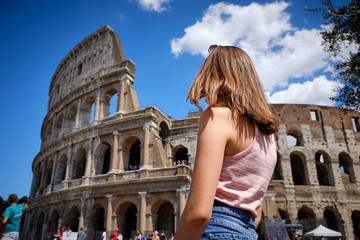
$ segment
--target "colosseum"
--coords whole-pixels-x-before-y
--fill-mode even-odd
[[[49,235],[57,232],[60,226],[69,225],[75,233],[82,226],[90,240],[99,239],[104,229],[110,234],[117,227],[122,230],[125,239],[130,239],[138,229],[148,234],[155,230],[164,230],[167,235],[174,232],[186,202],[195,159],[198,126],[201,110],[189,113],[186,119],[174,119],[153,106],[140,109],[134,85],[135,64],[126,58],[119,38],[109,26],[105,26],[84,39],[73,48],[59,64],[52,77],[49,92],[48,111],[43,121],[41,132],[41,147],[32,164],[33,177],[29,201],[29,205],[22,232],[22,239],[44,239]],[[342,239],[353,239],[360,236],[360,135],[359,113],[355,112],[344,114],[334,107],[310,105],[275,104],[271,107],[281,121],[279,132],[276,137],[278,156],[277,165],[263,204],[263,220],[278,220],[286,223],[287,235],[291,238],[313,229],[320,224],[342,233]],[[262,223],[258,229],[261,239],[266,235],[266,224]],[[110,104],[117,107],[111,111]]]

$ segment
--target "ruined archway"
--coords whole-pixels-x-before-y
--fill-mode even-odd
[[[59,212],[56,210],[54,210],[50,215],[49,223],[48,228],[48,232],[53,233],[57,233],[58,229],[59,219]]]
[[[290,224],[291,222],[290,217],[287,211],[282,209],[278,209],[278,213],[279,213],[281,219],[284,220],[285,220],[286,224]]]
[[[55,137],[58,137],[62,131],[63,118],[63,114],[62,114],[56,119],[55,126],[55,131],[54,133]]]
[[[66,171],[67,162],[67,158],[66,154],[63,154],[60,158],[60,159],[57,165],[56,176],[55,180],[55,184],[58,184],[61,183],[64,179],[65,181]]]
[[[67,215],[65,223],[68,226],[70,226],[70,229],[73,231],[78,231],[79,223],[80,212],[76,206],[72,206]]]
[[[89,215],[88,226],[88,230],[87,228],[88,235],[96,236],[104,230],[105,224],[105,211],[103,207],[99,204],[95,204],[91,209]]]
[[[161,121],[159,128],[160,126],[160,136],[162,141],[163,147],[165,144],[165,140],[169,135],[170,133],[168,125],[163,121],[162,123]]]
[[[189,164],[188,149],[186,147],[182,146],[177,146],[174,150],[175,154],[174,155],[174,160],[177,166],[178,165],[183,164],[183,165],[187,165]]]
[[[272,179],[275,180],[283,180],[282,168],[281,163],[281,158],[279,153],[277,153],[277,160],[275,168],[273,174]]]
[[[42,187],[46,188],[49,185],[51,184],[52,169],[53,165],[53,160],[48,160],[46,163],[44,175],[44,186]]]
[[[344,184],[349,183],[356,183],[356,179],[353,165],[353,161],[349,155],[348,153],[343,152],[338,155],[339,161],[339,169],[342,175],[343,182]]]
[[[342,223],[341,216],[337,211],[330,207],[326,209],[325,209],[323,214],[325,226],[333,230],[340,232],[344,235],[344,231],[342,227]]]
[[[95,155],[95,173],[96,175],[103,174],[107,174],[110,169],[111,151],[111,147],[109,143],[105,142],[103,142],[96,148]]]
[[[118,99],[117,90],[113,88],[111,88],[106,92],[104,97],[105,101],[103,104],[104,104],[104,117],[111,116],[115,115],[117,111],[118,107],[117,105]]]
[[[41,178],[43,169],[39,163],[35,169],[34,176],[35,181],[34,182],[34,191],[33,189],[32,193],[35,193],[39,190],[41,182]]]
[[[81,110],[81,121],[83,125],[86,124],[91,123],[92,119],[93,120],[94,113],[92,112],[94,108],[95,101],[94,97],[88,97],[85,101]]]
[[[163,231],[162,230],[169,236],[170,234],[175,232],[174,221],[174,209],[173,205],[169,202],[164,202],[166,203],[161,204],[157,212],[157,217],[156,226],[159,231]]]
[[[86,157],[86,150],[83,148],[79,148],[75,156],[74,162],[73,169],[72,179],[78,179],[84,176],[85,171]]]
[[[360,238],[360,211],[358,210],[356,210],[352,212],[352,214],[351,219],[352,217],[353,232],[355,237]]]
[[[305,155],[299,152],[294,152],[290,154],[291,165],[293,182],[294,182],[294,185],[307,185],[307,181],[305,171]]]
[[[124,230],[124,238],[126,239],[130,239],[137,228],[137,209],[134,203],[127,208],[127,209],[125,213]]]
[[[315,161],[317,173],[317,177],[318,179],[319,185],[330,186],[334,186],[334,179],[329,155],[323,151],[317,151],[315,154]]]
[[[315,218],[315,214],[313,210],[307,207],[303,207],[298,210],[298,214],[297,219],[298,217],[298,223],[303,225],[303,229],[305,232],[310,231],[316,227],[317,227],[317,222]]]
[[[302,136],[301,131],[300,131],[296,129],[291,129],[287,131],[287,135],[286,137],[287,141],[287,145],[290,147],[295,146],[303,146],[302,140]]]
[[[35,237],[33,238],[38,239],[42,239],[43,229],[44,222],[45,218],[45,214],[42,212],[39,216],[37,220],[36,226]]]
[[[140,142],[139,140],[137,141],[131,145],[130,149],[129,156],[128,170],[135,170],[140,169],[140,159],[141,151]]]
[[[77,111],[77,108],[74,104],[69,110],[67,116],[67,122],[65,123],[67,127],[68,131],[70,131],[74,128],[75,124]]]

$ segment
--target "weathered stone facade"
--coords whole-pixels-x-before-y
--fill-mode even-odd
[[[34,175],[30,195],[30,205],[26,218],[22,235],[23,239],[43,239],[46,234],[56,232],[59,226],[70,225],[74,232],[83,226],[90,239],[98,239],[104,228],[109,232],[119,227],[127,239],[137,230],[148,232],[158,229],[170,233],[174,232],[185,204],[191,179],[191,173],[195,159],[198,124],[201,112],[189,113],[188,118],[175,120],[151,105],[140,110],[134,86],[135,64],[125,57],[119,38],[110,27],[105,26],[86,38],[73,48],[57,67],[52,79],[49,92],[48,112],[44,120],[41,132],[41,148],[32,165]],[[289,224],[303,223],[305,228],[312,227],[312,223],[323,220],[329,227],[342,232],[347,239],[353,239],[360,231],[360,134],[359,119],[357,113],[341,114],[337,108],[309,105],[272,105],[273,110],[281,120],[280,130],[277,135],[278,163],[264,203],[263,219],[286,219]],[[112,114],[110,104],[116,105],[116,110]]]

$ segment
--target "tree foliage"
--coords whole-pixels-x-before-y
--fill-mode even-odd
[[[360,111],[360,0],[349,0],[346,5],[338,8],[334,7],[331,0],[322,0],[322,3],[325,7],[321,9],[310,9],[311,11],[322,12],[323,17],[328,27],[323,31],[321,33],[323,39],[322,44],[325,51],[329,53],[329,58],[341,59],[336,61],[334,65],[335,73],[335,79],[340,80],[344,85],[335,89],[337,95],[331,99],[336,101],[337,106],[345,110],[355,110]],[[348,47],[349,57],[345,58],[340,55],[344,48],[344,47]]]

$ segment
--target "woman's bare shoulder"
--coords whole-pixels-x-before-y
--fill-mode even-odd
[[[202,113],[202,117],[216,119],[227,119],[233,115],[232,111],[229,108],[225,107],[209,107]]]

